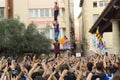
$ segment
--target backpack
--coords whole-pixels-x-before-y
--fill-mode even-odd
[[[93,75],[91,79],[92,80],[96,80],[98,78],[101,80],[105,80],[106,76],[104,73],[93,73]]]

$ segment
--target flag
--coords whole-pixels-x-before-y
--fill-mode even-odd
[[[70,46],[70,41],[68,41],[63,44],[63,49],[70,49],[71,45]]]
[[[97,38],[94,36],[96,35],[93,36],[91,41],[93,46],[96,47],[97,47]]]
[[[99,40],[103,39],[102,38],[101,34],[99,30],[99,26],[96,31],[96,36],[98,39]]]
[[[96,36],[99,42],[98,41],[98,46],[96,47],[98,47],[100,51],[102,51],[104,47],[104,44],[102,40],[102,36],[99,30],[99,26],[96,31]]]
[[[104,47],[104,45],[102,40],[103,39],[99,40],[98,47],[100,51],[102,51]]]
[[[64,36],[60,39],[59,40],[60,45],[61,44],[65,44],[68,40],[66,36]]]

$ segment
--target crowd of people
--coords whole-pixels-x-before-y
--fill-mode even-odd
[[[18,57],[17,58],[11,57],[6,57],[2,56],[0,60],[0,80],[120,80],[120,57],[118,57],[115,55],[106,53],[106,55],[101,55],[97,54],[86,56],[84,56],[77,58],[73,55],[72,55],[70,51],[67,51],[66,55],[61,56],[61,55],[56,58],[54,57],[47,57],[43,59],[42,59],[37,56],[32,56],[28,55],[23,57],[24,58]]]
[[[57,19],[59,12],[59,7],[57,4],[57,2],[55,2],[54,11],[54,23],[53,23],[55,35],[55,43],[53,43],[54,47],[54,51],[55,55],[54,57],[47,57],[43,59],[36,55],[32,56],[33,55],[27,55],[23,57],[16,57],[8,56],[10,57],[2,56],[0,58],[0,80],[120,80],[120,57],[113,54],[110,54],[106,53],[105,55],[95,54],[84,56],[79,57],[75,57],[71,51],[66,51],[68,52],[63,55],[60,55],[60,44],[58,41],[59,29],[59,25]]]

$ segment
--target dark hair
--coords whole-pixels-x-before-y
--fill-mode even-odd
[[[88,70],[91,71],[92,71],[93,63],[89,62],[88,61],[87,66]]]
[[[106,67],[106,71],[108,71],[110,73],[114,73],[115,69],[114,70],[113,66],[108,66],[110,67]]]
[[[113,65],[114,71],[114,73],[117,72],[118,68],[117,66]]]
[[[57,2],[54,3],[57,4]]]
[[[33,79],[36,80],[46,80],[41,76],[37,76]]]
[[[48,79],[50,75],[46,75],[44,78],[44,80],[48,80]]]
[[[98,62],[97,64],[96,62],[96,69],[100,71],[103,71],[103,63],[102,62]]]
[[[108,56],[108,52],[106,52],[105,55]]]
[[[61,73],[62,72],[66,69],[69,70],[69,68],[67,64],[63,64],[60,68]]]
[[[66,76],[65,74],[64,80],[76,80],[76,77],[74,73],[72,72],[68,72]]]
[[[111,80],[120,80],[120,71],[117,71]]]
[[[38,76],[42,76],[44,72],[45,71],[42,71],[38,72],[34,72],[31,76],[33,80]]]
[[[29,65],[26,65],[24,66],[29,72],[32,67]]]

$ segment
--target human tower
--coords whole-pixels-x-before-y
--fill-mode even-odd
[[[59,25],[57,17],[58,17],[59,13],[59,7],[57,2],[53,3],[55,4],[54,9],[54,24],[53,22],[54,30],[54,39],[57,40],[58,40],[59,32]]]

